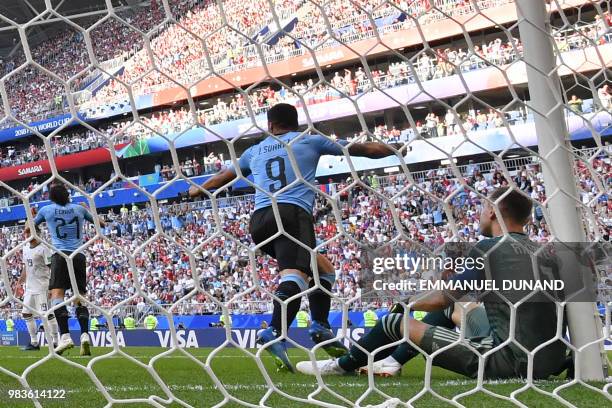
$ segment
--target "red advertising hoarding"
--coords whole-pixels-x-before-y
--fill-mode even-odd
[[[69,170],[99,164],[106,163],[111,160],[111,154],[107,148],[99,148],[91,150],[77,153],[69,155],[59,156],[55,158],[55,163],[57,167],[58,171]],[[34,177],[51,173],[51,168],[48,160],[42,160],[18,166],[2,168],[0,170],[0,181],[8,181]]]

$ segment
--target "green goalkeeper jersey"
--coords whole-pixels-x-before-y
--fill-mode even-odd
[[[498,345],[509,339],[510,331],[511,309],[507,301],[515,305],[531,293],[528,289],[522,290],[515,287],[504,287],[504,282],[525,282],[543,279],[559,279],[557,259],[538,253],[537,268],[540,278],[535,277],[531,254],[539,248],[538,244],[532,241],[524,234],[512,233],[510,238],[500,244],[501,237],[486,239],[478,243],[470,255],[475,257],[487,254],[485,263],[489,266],[478,272],[479,279],[486,279],[495,282],[496,291],[484,292],[481,296],[491,328],[494,345]],[[520,344],[530,351],[556,336],[558,319],[562,320],[562,335],[566,333],[566,321],[563,314],[558,316],[555,302],[541,291],[517,306],[515,333],[515,341],[504,347],[522,372],[526,369],[527,355],[516,343]],[[537,351],[534,362],[535,373],[550,373],[555,371],[566,357],[566,346],[558,340]],[[559,296],[559,292],[552,295]]]

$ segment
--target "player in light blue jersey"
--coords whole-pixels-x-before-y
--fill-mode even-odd
[[[306,183],[313,185],[315,181],[315,173],[320,157],[324,155],[344,155],[342,147],[348,145],[346,141],[334,142],[322,135],[302,135],[298,131],[298,113],[294,106],[287,104],[277,104],[267,112],[269,133],[276,137],[269,136],[244,152],[238,163],[243,176],[252,175],[256,185],[264,191],[256,190],[255,199],[255,210],[250,221],[250,232],[254,242],[258,244],[265,241],[278,232],[277,222],[273,210],[271,196],[276,197],[280,219],[284,232],[309,248],[316,248],[313,214],[315,193]],[[315,282],[311,268],[311,252],[284,235],[280,235],[260,248],[278,261],[281,278],[275,294],[282,302],[312,287],[317,288],[308,294],[313,323],[309,331],[314,342],[318,343],[335,338],[329,327],[328,318],[331,300],[329,294],[335,281],[334,268],[330,261],[321,254],[317,254],[316,261],[319,274],[319,283]],[[278,366],[294,371],[287,355],[284,341],[268,344],[280,336],[282,325],[282,308],[280,303],[275,301],[272,319],[269,327],[261,332],[258,339],[274,357]],[[396,153],[390,146],[382,143],[354,143],[348,149],[349,155],[372,158],[382,158]],[[237,170],[231,167],[211,177],[200,188],[191,186],[189,193],[193,197],[201,195],[203,191],[222,187],[237,177]],[[292,323],[300,307],[301,300],[298,296],[287,305],[287,327]],[[342,355],[347,351],[339,341],[327,343],[324,348],[332,356]],[[298,168],[293,168],[290,152],[294,158]],[[298,171],[305,183],[297,177]],[[290,148],[285,147],[291,142]]]
[[[46,222],[51,238],[52,245],[58,250],[69,256],[83,244],[84,227],[85,221],[93,223],[94,219],[87,209],[81,205],[70,203],[70,193],[63,184],[53,184],[50,189],[50,196],[51,204],[40,209],[33,220],[36,226]],[[51,306],[55,307],[63,302],[66,289],[71,289],[71,284],[66,259],[57,251],[51,258],[51,275],[48,288],[51,292]],[[68,330],[68,312],[66,306],[61,306],[54,311],[61,335],[60,341],[55,350],[56,353],[60,354],[74,346]],[[81,355],[91,355],[88,332],[89,328],[89,312],[87,307],[77,302],[76,313],[81,330]],[[79,252],[72,259],[73,268],[79,293],[85,297],[86,291],[86,259],[83,253]],[[105,225],[100,219],[100,225]]]
[[[70,253],[78,249],[83,243],[83,228],[85,221],[93,223],[93,218],[87,209],[80,205],[69,203],[64,206],[54,203],[40,209],[34,221],[37,226],[43,222],[47,223],[53,246],[61,251]]]

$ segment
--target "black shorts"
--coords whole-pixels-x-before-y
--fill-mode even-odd
[[[459,342],[460,334],[455,331],[443,327],[429,326],[426,330],[420,344],[421,348],[429,354],[434,352],[441,348],[454,344],[450,348],[436,355],[433,361],[433,365],[473,378],[477,378],[479,360],[478,355],[471,348],[475,349],[478,353],[483,354],[494,348],[494,342],[492,336],[466,338],[461,342]],[[499,351],[489,355],[485,363],[485,377],[488,379],[510,378],[517,377],[512,364]]]
[[[309,251],[283,234],[261,247],[262,251],[276,259],[279,265],[279,270],[290,269],[296,269],[308,275],[313,276],[310,264],[311,260],[311,255]],[[278,207],[282,225],[285,232],[309,248],[315,248],[316,242],[314,228],[314,221],[312,215],[299,206],[291,204],[279,204]],[[251,217],[249,229],[253,240],[257,245],[278,232],[277,224],[272,206],[256,210]]]
[[[49,285],[49,289],[72,289],[67,263],[67,260],[58,253],[54,253],[51,258],[51,271]],[[84,254],[79,253],[73,257],[73,264],[76,282],[79,291],[82,295],[86,293],[86,258]],[[72,252],[63,251],[65,255],[70,255]]]

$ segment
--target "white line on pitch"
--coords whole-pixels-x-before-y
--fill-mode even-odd
[[[153,385],[125,385],[117,386],[113,385],[104,387],[110,392],[147,392],[155,390],[161,391],[160,386]],[[167,387],[172,391],[204,391],[217,390],[217,386],[211,385],[191,384],[171,384]],[[251,391],[266,390],[270,387],[266,384],[224,384],[224,388],[229,391]],[[472,386],[477,383],[472,380],[449,380],[439,383],[433,383],[434,387],[441,386]],[[281,389],[299,386],[300,388],[307,387],[316,388],[316,383],[301,382],[289,383],[279,382],[274,385]],[[327,384],[330,388],[338,387],[347,388],[361,388],[365,387],[365,383],[351,382],[344,381],[339,383]],[[407,386],[407,381],[390,381],[380,382],[375,385],[379,388],[385,388]],[[522,384],[521,380],[498,380],[485,382],[486,385]],[[97,391],[96,387],[87,386],[89,387],[68,389],[69,392]],[[552,381],[538,381],[534,383],[537,385],[557,385],[564,382],[559,380]]]

